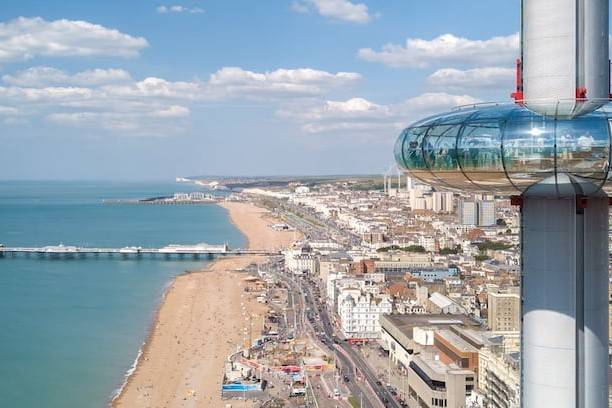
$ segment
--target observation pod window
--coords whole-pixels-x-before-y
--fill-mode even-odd
[[[609,123],[605,115],[600,112],[595,112],[583,117],[579,117],[572,120],[561,120],[557,122],[556,133],[556,144],[557,172],[566,172],[584,178],[590,179],[597,184],[603,184],[608,176],[610,152],[610,146]]]
[[[554,118],[543,116],[527,110],[516,110],[510,116],[506,123],[503,138],[503,162],[510,181],[519,189],[523,190],[543,179],[555,174],[555,122]]]
[[[430,127],[425,126],[421,127],[415,127],[406,129],[401,138],[403,139],[401,147],[402,149],[402,161],[400,162],[401,168],[410,169],[411,175],[425,182],[429,183],[433,182],[430,179],[431,175],[425,163],[423,155],[422,142],[425,134]]]
[[[483,191],[501,194],[515,194],[548,177],[564,173],[591,180],[602,186],[609,178],[611,149],[612,115],[611,106],[572,119],[550,116],[542,116],[516,104],[499,105],[465,108],[427,118],[403,130],[395,147],[395,155],[399,166],[412,176],[434,186],[465,191]]]
[[[403,149],[403,145],[405,141],[408,130],[406,129],[402,131],[402,132],[396,141],[394,147],[394,156],[397,164],[398,163],[404,163]]]
[[[473,189],[474,186],[461,170],[457,155],[457,139],[463,128],[463,122],[466,116],[466,112],[461,115],[450,118],[449,122],[457,122],[454,124],[437,124],[432,126],[424,141],[423,148],[425,160],[434,178],[441,180],[444,184],[451,188],[460,190],[467,189]],[[445,117],[443,123],[448,122]]]
[[[504,170],[501,147],[502,137],[502,120],[474,120],[466,124],[458,141],[457,153],[460,166],[463,172],[479,189],[494,192],[508,190],[508,179]]]

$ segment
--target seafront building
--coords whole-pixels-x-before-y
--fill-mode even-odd
[[[347,287],[341,290],[338,299],[338,312],[342,333],[346,339],[356,340],[373,339],[380,337],[380,319],[381,315],[392,313],[392,304],[388,295],[374,295],[371,293],[365,292],[358,288]]]
[[[285,266],[289,271],[295,275],[310,274],[315,274],[318,270],[318,258],[313,253],[311,247],[306,246],[294,249],[289,249],[284,252]]]

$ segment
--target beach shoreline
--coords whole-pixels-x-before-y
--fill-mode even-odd
[[[220,397],[220,388],[223,366],[227,356],[243,346],[248,316],[264,316],[266,305],[259,304],[244,291],[244,273],[236,271],[254,263],[263,263],[268,258],[261,256],[244,256],[240,257],[229,257],[215,260],[199,271],[187,272],[176,277],[164,293],[146,339],[140,350],[132,370],[110,403],[111,407],[152,407],[225,406]],[[251,203],[225,202],[218,204],[227,210],[232,223],[245,235],[250,249],[280,249],[287,246],[295,237],[293,233],[273,230],[270,226],[274,221],[267,210],[257,207]],[[231,401],[233,407],[251,407],[250,401]],[[253,330],[258,333],[259,325],[254,323]]]

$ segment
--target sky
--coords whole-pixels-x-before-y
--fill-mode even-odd
[[[519,0],[179,0],[175,1],[131,0],[80,1],[72,0],[22,0],[5,2],[0,9],[0,179],[75,180],[163,180],[196,175],[241,175],[372,174],[384,172],[393,162],[393,144],[401,129],[419,118],[457,106],[485,101],[507,101],[514,85],[514,61],[518,53]]]

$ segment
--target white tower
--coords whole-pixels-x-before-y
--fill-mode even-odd
[[[573,117],[592,111],[607,103],[609,96],[609,57],[608,0],[521,0],[522,13],[521,42],[522,82],[524,103],[530,109],[545,115]]]
[[[552,177],[531,187],[523,194],[522,219],[522,406],[526,408],[539,407],[572,408],[608,408],[608,283],[608,197],[591,184],[563,175],[567,182],[557,185]]]

